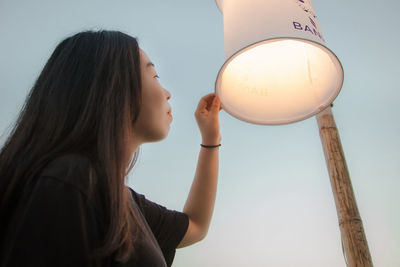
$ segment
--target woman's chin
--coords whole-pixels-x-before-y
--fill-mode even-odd
[[[163,133],[158,136],[157,140],[154,141],[156,142],[161,141],[167,138],[169,134],[170,129],[169,125],[168,127]]]

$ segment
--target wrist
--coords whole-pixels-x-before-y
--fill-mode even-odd
[[[208,146],[219,145],[221,142],[221,137],[220,135],[218,136],[202,136],[202,142],[200,142],[204,145],[210,145]]]
[[[201,147],[209,149],[219,148],[221,145],[222,144],[214,145],[205,145],[201,144],[200,143]]]
[[[215,146],[220,144],[220,141],[218,140],[205,140],[203,139],[201,143],[202,145],[209,146]]]

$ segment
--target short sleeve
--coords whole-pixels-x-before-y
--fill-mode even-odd
[[[136,201],[152,231],[164,255],[167,265],[171,266],[173,259],[175,255],[176,249],[183,238],[188,228],[189,222],[188,215],[182,212],[167,209],[163,206],[146,199],[144,195],[139,194],[130,188],[129,188],[132,194],[133,199]]]
[[[19,223],[13,236],[8,245],[9,252],[6,256],[7,266],[18,266],[22,267],[27,266],[89,266],[85,258],[88,251],[88,238],[86,230],[87,220],[85,203],[84,198],[80,191],[68,184],[55,178],[54,177],[40,177],[24,210],[24,212],[18,219]]]

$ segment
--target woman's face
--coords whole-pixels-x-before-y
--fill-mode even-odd
[[[156,71],[154,66],[142,49],[140,49],[140,62],[142,85],[142,103],[140,112],[137,120],[133,126],[134,135],[133,138],[140,143],[158,141],[164,139],[168,134],[171,121],[172,123],[171,107],[168,102],[171,96],[169,92],[160,85]]]

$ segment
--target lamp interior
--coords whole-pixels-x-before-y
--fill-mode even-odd
[[[285,124],[305,119],[321,111],[331,104],[339,93],[343,83],[343,69],[335,54],[323,45],[305,39],[279,38],[277,39],[265,40],[249,46],[239,51],[229,58],[222,67],[218,75],[216,83],[216,93],[220,96],[222,105],[225,111],[237,118],[251,123],[262,124]]]

